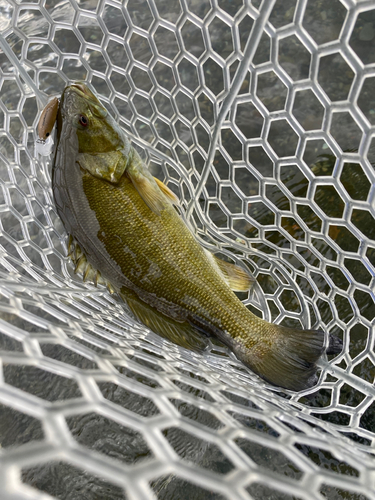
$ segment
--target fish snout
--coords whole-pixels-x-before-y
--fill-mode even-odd
[[[90,89],[85,83],[81,81],[77,81],[69,85],[65,88],[64,92],[70,89],[78,94],[82,97],[83,97],[96,104],[100,104],[100,102],[93,92]]]
[[[103,118],[107,115],[107,111],[98,99],[84,82],[79,81],[73,83],[65,88],[63,94],[63,99],[66,104],[67,109],[71,112],[75,109],[82,110],[82,106],[87,106],[94,115],[98,117]]]
[[[84,94],[88,94],[87,93],[89,90],[87,86],[87,85],[82,82],[76,82],[70,86],[78,89],[78,90]]]

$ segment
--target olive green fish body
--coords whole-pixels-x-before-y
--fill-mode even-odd
[[[212,257],[200,246],[174,207],[175,197],[161,182],[151,176],[125,134],[85,85],[77,84],[66,88],[62,97],[57,126],[58,142],[53,170],[53,188],[57,210],[68,233],[75,238],[90,265],[100,271],[102,277],[125,298],[136,316],[157,332],[184,346],[194,348],[205,347],[200,334],[214,335],[231,348],[238,358],[258,374],[272,383],[297,391],[315,383],[316,362],[324,349],[324,333],[291,329],[269,323],[252,314],[239,300],[229,287],[224,263],[215,264]],[[240,272],[233,265],[227,272],[241,278]]]
[[[187,320],[207,330],[221,329],[232,337],[247,335],[249,327],[260,320],[249,312],[233,293],[223,279],[213,267],[205,252],[195,239],[174,208],[170,205],[163,210],[160,216],[150,211],[138,194],[131,181],[125,176],[118,185],[104,184],[87,173],[83,178],[83,188],[91,209],[95,212],[102,231],[99,238],[103,243],[109,256],[120,266],[122,275],[126,277],[131,287],[143,300],[163,313],[182,321]],[[115,281],[114,277],[106,275],[108,281]]]

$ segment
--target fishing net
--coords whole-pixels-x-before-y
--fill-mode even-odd
[[[209,499],[214,500],[375,499],[374,452],[375,424],[375,357],[373,352],[375,236],[374,150],[372,143],[375,121],[375,4],[366,0],[281,0],[277,1],[217,0],[40,1],[0,0],[0,165],[0,361],[0,499]],[[249,268],[258,281],[249,293],[238,294],[250,310],[268,320],[291,326],[322,329],[343,338],[343,352],[321,359],[318,385],[301,393],[287,393],[260,380],[215,339],[203,355],[190,352],[158,337],[133,319],[119,298],[77,276],[67,256],[67,236],[54,208],[51,187],[51,158],[35,154],[36,127],[40,112],[51,96],[60,94],[66,84],[74,80],[86,80],[123,127],[154,173],[179,196],[186,218],[201,243],[226,259]]]

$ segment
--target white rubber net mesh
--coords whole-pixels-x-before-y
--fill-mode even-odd
[[[374,294],[375,226],[374,151],[371,146],[375,122],[375,1],[343,0],[282,0],[276,1],[216,0],[42,1],[0,1],[0,294],[0,499],[207,499],[214,500],[375,499],[375,417]],[[73,80],[86,80],[125,129],[152,169],[180,198],[191,226],[204,245],[248,266],[258,280],[252,293],[239,295],[253,312],[277,323],[323,329],[343,338],[344,352],[321,360],[319,385],[302,393],[287,393],[262,382],[213,339],[210,350],[199,356],[163,340],[132,319],[119,299],[77,277],[66,255],[67,237],[54,208],[51,187],[51,158],[36,157],[34,146],[39,113],[47,101]]]

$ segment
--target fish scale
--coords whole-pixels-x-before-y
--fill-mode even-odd
[[[117,187],[103,183],[88,174],[83,179],[84,190],[91,208],[96,214],[104,233],[109,236],[103,237],[108,253],[120,266],[125,276],[130,277],[135,285],[145,291],[181,307],[181,317],[186,309],[193,314],[198,314],[218,327],[228,331],[233,329],[233,336],[245,335],[249,327],[254,328],[261,320],[251,313],[252,325],[248,320],[248,310],[235,296],[224,281],[211,266],[204,252],[172,206],[168,206],[163,212],[161,216],[151,213],[134,188],[130,180],[125,177]],[[146,269],[151,262],[164,269],[160,277],[152,279],[147,277]],[[119,225],[117,215],[126,206],[127,217]],[[113,238],[114,232],[126,243],[126,249]],[[134,265],[144,270],[141,277],[134,270]],[[136,255],[136,260],[128,259],[129,254]],[[137,225],[137,232],[131,231]],[[153,251],[148,250],[151,244]]]
[[[85,84],[80,82],[66,88],[63,93],[57,118],[57,147],[53,167],[53,189],[57,210],[68,232],[77,242],[84,255],[84,278],[99,276],[124,298],[135,315],[157,333],[184,347],[201,350],[207,345],[207,335],[215,336],[229,347],[241,361],[266,380],[287,389],[301,390],[316,383],[316,363],[328,343],[323,332],[288,328],[266,322],[249,311],[231,290],[249,284],[251,280],[242,269],[214,258],[201,247],[173,206],[178,201],[173,193],[160,181],[153,178],[124,132]],[[331,352],[340,350],[341,344],[333,337],[329,343]]]

